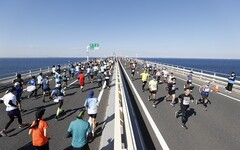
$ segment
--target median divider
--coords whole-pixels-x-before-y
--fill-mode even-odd
[[[119,64],[117,63],[116,62],[117,67],[116,68],[116,76],[115,103],[115,113],[114,132],[114,149],[122,150],[126,149],[131,150],[135,150],[136,148],[135,138],[134,135],[131,120],[129,113],[128,106],[126,99],[126,97],[123,86],[123,81],[121,77],[120,72]]]

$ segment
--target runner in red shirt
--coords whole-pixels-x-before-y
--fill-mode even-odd
[[[78,76],[80,87],[82,92],[83,92],[83,88],[85,83],[84,82],[85,79],[83,71],[82,70]]]

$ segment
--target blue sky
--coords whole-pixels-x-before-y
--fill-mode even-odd
[[[119,55],[128,56],[152,57],[191,58],[226,58],[230,59],[235,58],[240,59],[240,0],[145,0],[143,1],[137,0],[44,0],[40,1],[28,0],[0,0],[0,57],[82,57],[86,56],[86,46],[90,43],[100,43],[100,50],[90,52],[90,56],[108,56],[115,52]]]

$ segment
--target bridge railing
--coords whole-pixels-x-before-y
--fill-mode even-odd
[[[133,129],[130,117],[125,94],[121,76],[120,74],[120,70],[119,65],[120,64],[116,63],[117,67],[116,68],[116,76],[115,103],[115,113],[114,132],[114,149],[123,150],[123,149],[134,150],[136,149],[135,137],[134,136]]]
[[[167,68],[168,71],[173,72],[179,73],[186,76],[192,71],[193,73],[194,78],[196,78],[202,80],[206,80],[210,81],[214,83],[216,83],[221,86],[226,86],[228,82],[228,79],[229,75],[227,74],[215,72],[204,70],[193,68],[188,67],[180,66],[169,64],[154,62],[148,61],[144,61],[147,63],[156,64],[158,68]],[[233,87],[233,90],[235,90],[239,91],[240,89],[240,81],[238,76],[237,79]],[[143,60],[138,60],[140,59],[136,60],[140,63],[142,63]]]

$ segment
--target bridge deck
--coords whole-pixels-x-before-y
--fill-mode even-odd
[[[173,150],[182,149],[239,149],[240,145],[240,129],[239,131],[240,118],[239,120],[240,113],[239,109],[240,105],[239,101],[233,99],[216,93],[212,93],[209,97],[212,103],[211,105],[208,105],[208,111],[204,111],[202,105],[197,105],[194,103],[190,103],[190,111],[188,111],[188,120],[186,125],[190,128],[188,130],[182,129],[180,116],[177,120],[174,116],[174,112],[180,110],[179,104],[175,105],[175,107],[170,106],[170,102],[165,102],[163,97],[167,95],[167,92],[164,88],[166,84],[160,84],[159,89],[157,95],[158,103],[156,108],[152,107],[153,102],[148,100],[148,91],[142,92],[141,87],[142,84],[140,76],[136,74],[135,76],[136,80],[130,82],[132,82],[137,91],[158,128],[170,149],[175,149]],[[155,145],[156,149],[161,149],[161,147],[151,126],[148,122],[148,118],[146,117],[145,112],[141,109],[143,115],[145,119],[149,129],[150,134],[152,135],[152,139]],[[176,93],[177,96],[183,92],[183,85],[187,82],[177,77],[182,77],[181,75],[174,73],[177,78],[177,86],[179,89]],[[195,99],[199,99],[201,95],[197,92],[199,87],[195,85],[195,89],[193,90],[192,94]],[[239,93],[232,93],[231,96],[238,98],[240,97]],[[130,70],[128,66],[125,70],[127,71],[129,78],[130,76]],[[204,84],[199,81],[195,81],[199,84]],[[139,107],[141,107],[140,103],[137,102]],[[143,69],[139,69],[140,74]],[[196,115],[193,114],[196,112]]]

